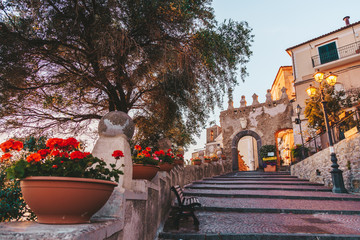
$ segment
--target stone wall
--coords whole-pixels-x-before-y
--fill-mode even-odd
[[[343,172],[344,183],[347,190],[353,192],[360,192],[360,134],[358,133],[341,141],[334,146],[335,151],[338,161],[339,167]],[[315,154],[296,164],[291,167],[291,174],[303,179],[307,179],[313,182],[320,183],[332,187],[332,180],[330,172],[331,170],[331,165],[329,147]]]
[[[171,207],[171,203],[175,197],[169,188],[174,185],[178,185],[183,186],[192,182],[206,177],[210,177],[228,172],[231,168],[228,163],[220,163],[203,164],[200,166],[194,166],[176,167],[170,173],[164,172],[159,172],[151,182],[146,180],[133,180],[131,183],[131,190],[126,190],[123,194],[122,201],[119,203],[125,205],[119,208],[124,209],[123,217],[107,219],[102,217],[97,217],[93,218],[90,224],[64,225],[53,225],[39,224],[35,222],[22,222],[0,223],[0,239],[5,240],[15,239],[19,240],[32,239],[48,239],[97,240],[107,239],[105,240],[150,240],[154,239],[169,213]]]

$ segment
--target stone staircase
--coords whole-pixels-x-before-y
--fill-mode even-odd
[[[166,222],[163,231],[159,233],[159,239],[217,239],[221,240],[230,239],[360,239],[360,196],[349,194],[333,194],[329,188],[300,179],[294,176],[290,176],[288,172],[265,173],[259,172],[239,172],[220,176],[204,179],[186,186],[184,190],[185,195],[198,197],[203,206],[196,213],[201,224],[198,229],[194,226],[191,218],[182,220],[178,230],[172,225],[172,213]]]

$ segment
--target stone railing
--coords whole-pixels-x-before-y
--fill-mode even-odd
[[[131,184],[131,190],[126,190],[116,198],[123,200],[118,203],[122,213],[118,218],[101,217],[97,216],[93,217],[90,224],[64,225],[55,225],[39,224],[35,222],[13,222],[0,224],[0,239],[5,240],[15,239],[19,240],[24,239],[44,239],[103,240],[101,239],[113,240],[117,239],[124,240],[150,240],[154,239],[161,228],[169,213],[174,197],[169,188],[174,185],[178,185],[183,186],[197,180],[207,177],[223,174],[225,169],[230,169],[229,165],[226,167],[221,163],[213,163],[196,166],[175,167],[170,173],[164,172],[159,172],[152,181],[142,180],[133,180]]]
[[[343,172],[344,183],[347,190],[351,192],[360,192],[360,160],[359,156],[360,152],[360,134],[358,133],[345,139],[334,145],[335,151],[338,161],[339,167]],[[332,186],[331,165],[329,147],[315,154],[292,166],[291,167],[291,174],[303,179],[307,179],[313,182],[324,184],[331,187]]]

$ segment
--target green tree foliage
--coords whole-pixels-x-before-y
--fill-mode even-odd
[[[0,98],[2,106],[0,113],[2,131],[13,129],[35,129],[38,133],[56,127],[65,132],[84,129],[93,119],[100,119],[106,112],[117,110],[129,113],[143,125],[139,130],[151,126],[155,119],[164,124],[158,129],[159,134],[166,136],[171,135],[170,131],[185,132],[185,137],[178,141],[189,142],[189,137],[203,126],[209,113],[216,105],[221,103],[224,94],[237,83],[236,76],[239,72],[242,79],[246,76],[246,64],[251,54],[250,47],[252,40],[251,30],[245,22],[227,21],[219,24],[215,21],[212,8],[209,0],[125,0],[121,1],[109,0],[2,0],[0,5],[0,89],[2,94]]]
[[[313,98],[310,98],[305,101],[306,105],[304,113],[306,118],[308,119],[308,126],[315,129],[320,129],[325,130],[325,126],[323,110],[321,100],[321,93],[319,89],[316,94]],[[323,98],[327,101],[326,108],[328,116],[330,122],[335,122],[339,120],[339,115],[341,112],[343,104],[346,100],[344,91],[335,91],[334,87],[329,85],[323,84],[323,90],[325,97]]]

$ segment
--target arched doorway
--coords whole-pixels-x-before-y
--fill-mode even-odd
[[[258,166],[262,164],[262,160],[259,157],[259,151],[261,147],[261,139],[259,135],[255,132],[250,130],[246,130],[240,132],[236,134],[232,141],[232,147],[231,145],[232,151],[232,169],[233,171],[237,171],[239,170],[238,159],[239,142],[242,138],[248,136],[252,138],[244,138],[244,142],[248,144],[252,143],[254,143],[252,144],[257,146],[253,148],[253,152],[254,150],[256,151],[252,153],[255,155],[254,160],[257,156],[257,163],[255,163],[255,166]],[[244,143],[239,143],[242,144]]]
[[[287,166],[291,165],[292,160],[291,153],[291,149],[294,145],[294,142],[293,129],[282,129],[278,131],[275,134],[276,141],[277,155],[279,162],[278,161],[278,166]]]

